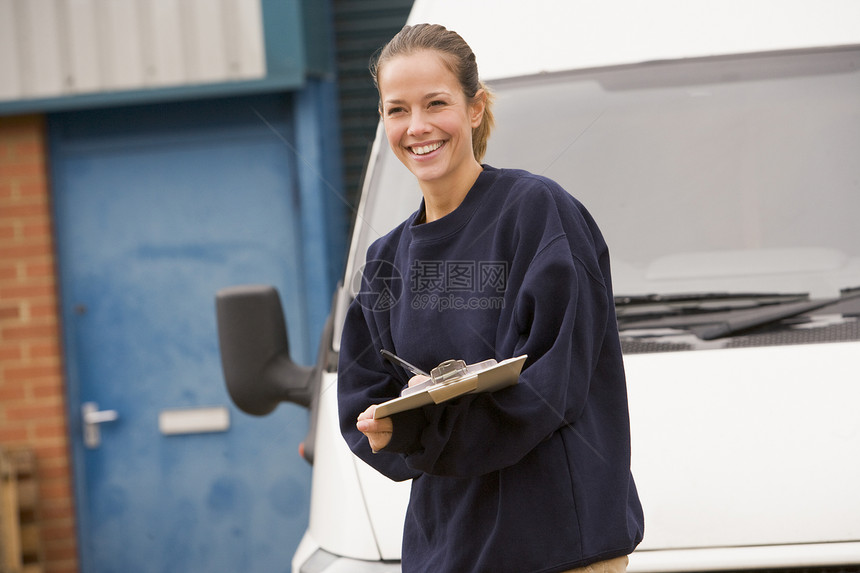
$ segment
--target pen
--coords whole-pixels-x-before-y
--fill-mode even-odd
[[[379,352],[387,359],[392,362],[396,362],[414,374],[418,375],[429,376],[429,374],[392,353],[384,349]]]

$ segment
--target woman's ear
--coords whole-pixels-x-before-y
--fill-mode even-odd
[[[470,120],[472,128],[476,128],[481,124],[486,104],[487,95],[485,89],[479,89],[472,100],[470,107]]]

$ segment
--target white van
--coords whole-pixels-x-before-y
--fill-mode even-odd
[[[486,164],[521,168],[552,177],[585,204],[600,226],[612,253],[614,288],[628,380],[634,473],[646,516],[645,540],[631,557],[630,572],[860,568],[860,3],[849,1],[608,1],[418,0],[409,21],[441,23],[459,32],[475,50],[482,75],[497,95],[497,129],[490,138]],[[304,454],[314,465],[309,527],[292,563],[294,573],[397,572],[409,483],[392,483],[352,455],[337,428],[336,361],[342,321],[369,244],[411,214],[421,201],[417,183],[388,150],[381,128],[370,157],[342,288],[338,290],[315,369],[304,369],[291,363],[277,291],[265,286],[233,287],[218,293],[219,332],[225,376],[233,399],[244,411],[264,415],[284,399],[311,407],[311,423]]]

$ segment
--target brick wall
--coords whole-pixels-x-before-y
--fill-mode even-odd
[[[48,179],[44,120],[39,116],[0,118],[0,445],[27,446],[35,451],[38,492],[37,512],[45,573],[71,573],[77,571],[76,540],[59,325],[56,271]]]

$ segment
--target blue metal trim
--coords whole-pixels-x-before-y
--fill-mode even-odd
[[[308,75],[312,76],[333,77],[336,73],[336,48],[334,38],[334,18],[331,0],[302,0],[303,19],[305,34],[306,65]]]
[[[307,66],[307,60],[304,37],[308,28],[308,23],[303,15],[299,0],[261,0],[267,71],[267,77],[303,77]]]
[[[294,113],[296,148],[296,166],[298,174],[302,221],[302,255],[304,260],[306,293],[310,334],[317,337],[324,328],[336,282],[342,272],[346,238],[343,233],[348,206],[344,194],[341,172],[337,109],[336,84],[332,81],[310,79],[303,90],[296,94]]]
[[[64,246],[59,240],[55,245],[55,252],[62,330],[61,334],[64,347],[63,355],[66,395],[65,405],[67,416],[67,429],[71,458],[73,494],[76,504],[84,503],[87,498],[85,472],[85,468],[74,460],[83,459],[84,449],[82,440],[76,438],[83,433],[80,412],[74,411],[74,407],[81,403],[79,390],[80,384],[77,376],[78,368],[76,361],[77,354],[74,349],[75,339],[72,324],[73,301],[69,298],[70,287],[68,275],[64,268],[66,258],[60,253]],[[51,192],[52,216],[55,229],[55,236],[61,236],[64,219],[59,215],[64,208],[62,197],[58,197],[52,185]],[[48,157],[56,157],[61,134],[56,123],[48,119],[47,124]],[[78,544],[77,553],[80,571],[89,571],[93,568],[89,558],[90,553],[82,544]],[[74,516],[77,539],[85,539],[82,534],[90,528],[90,524],[82,517],[81,512],[76,511]],[[56,161],[48,161],[51,180],[56,182],[58,177]]]
[[[85,109],[102,108],[141,104],[158,103],[186,100],[261,94],[299,89],[304,85],[304,77],[283,77],[248,81],[240,81],[229,83],[208,84],[119,92],[103,92],[54,98],[19,100],[0,103],[0,116],[45,112],[76,111]]]

